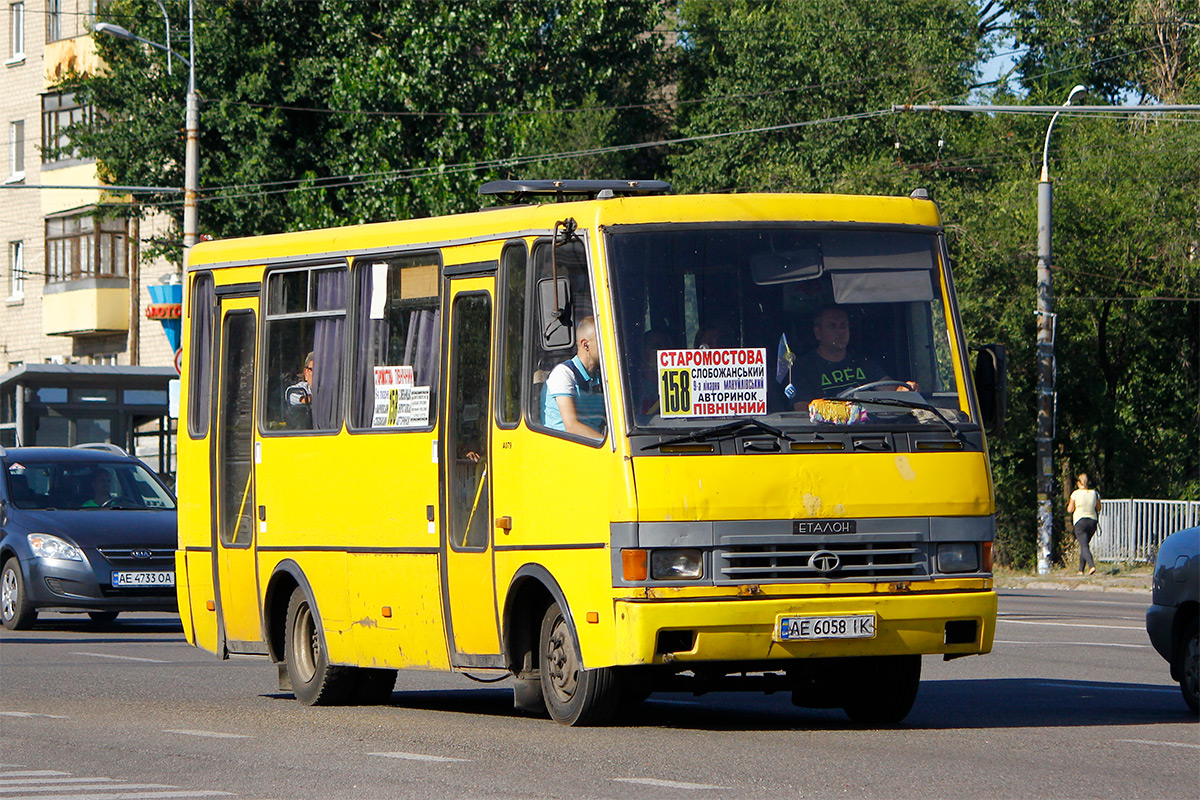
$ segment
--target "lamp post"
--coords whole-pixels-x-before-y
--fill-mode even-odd
[[[186,98],[185,124],[186,132],[183,231],[185,267],[188,252],[197,239],[197,205],[199,158],[198,129],[199,121],[195,74],[194,0],[189,0],[188,7],[189,37],[189,59],[170,48],[170,42],[163,45],[136,35],[121,26],[110,23],[96,23],[94,31],[121,39],[137,41],[166,52],[170,55],[178,58],[189,68],[188,87]]]
[[[1052,502],[1053,482],[1053,446],[1056,404],[1055,389],[1056,368],[1054,351],[1055,321],[1053,305],[1051,265],[1052,190],[1048,166],[1048,155],[1050,136],[1060,111],[1056,111],[1048,127],[1043,152],[1042,168],[1038,186],[1037,308],[1037,359],[1038,363],[1037,446],[1037,483],[1039,543],[1038,548],[1038,573],[1044,575],[1050,573],[1053,526]],[[1071,91],[1063,107],[1069,106],[1074,96],[1086,88],[1077,84]]]

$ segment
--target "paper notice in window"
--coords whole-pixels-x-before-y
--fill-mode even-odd
[[[376,263],[371,265],[371,291],[370,296],[369,319],[378,320],[384,319],[387,302],[388,268],[387,263]]]
[[[372,427],[411,427],[413,383],[414,379],[412,366],[375,366],[374,371],[374,384],[375,398],[372,422]],[[420,424],[425,425],[423,419]]]

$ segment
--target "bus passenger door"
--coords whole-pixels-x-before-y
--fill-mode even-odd
[[[490,666],[499,664],[499,624],[495,596],[491,506],[490,447],[491,413],[489,367],[491,363],[494,277],[451,279],[447,293],[449,340],[440,452],[442,504],[441,529],[444,592],[452,664],[463,666]]]
[[[257,580],[254,513],[254,392],[256,340],[255,298],[237,298],[224,300],[221,305],[219,382],[217,427],[214,458],[214,561],[221,643],[225,651],[246,653],[247,649],[233,643],[262,641]]]

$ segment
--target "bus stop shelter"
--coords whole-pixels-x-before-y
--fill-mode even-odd
[[[0,376],[0,446],[73,446],[78,444],[102,442],[115,444],[137,455],[164,476],[174,473],[173,421],[169,412],[169,385],[178,375],[172,367],[31,364],[17,367]]]

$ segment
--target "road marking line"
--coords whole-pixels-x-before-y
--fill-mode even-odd
[[[1114,740],[1119,743],[1133,743],[1149,745],[1175,747],[1193,749],[1200,749],[1200,744],[1171,742],[1147,740],[1133,739]]]
[[[67,784],[110,782],[115,782],[115,779],[100,777],[34,777],[26,778],[0,779],[0,787],[13,787],[26,785]],[[69,773],[56,773],[60,775],[69,775]]]
[[[1048,681],[1039,681],[1034,685],[1057,688],[1067,688],[1094,689],[1106,691],[1147,692],[1165,692],[1174,693],[1178,691],[1177,687],[1155,686],[1135,687],[1110,685],[1091,683],[1082,683],[1071,681],[1052,682]]]
[[[229,739],[248,738],[253,738],[252,736],[239,734],[209,731],[168,729],[162,732],[207,738]]]
[[[170,798],[191,798],[221,796],[232,796],[229,792],[202,790],[191,791],[179,790],[179,791],[102,793],[94,794],[32,795],[28,796],[7,798],[7,800],[166,800]]]
[[[21,770],[10,772],[0,772],[0,779],[6,778],[29,777],[58,776],[66,776],[71,773],[52,770]]]
[[[1108,647],[1148,649],[1150,645],[1110,643],[1080,642],[1064,642],[1060,641],[1044,642],[1001,640],[994,640],[994,644],[1027,645],[1055,646],[1066,645],[1070,645],[1092,647]]]
[[[673,788],[691,790],[709,790],[726,789],[727,787],[712,785],[691,783],[657,779],[649,778],[613,778],[612,781],[645,785],[663,788]]]
[[[89,652],[75,652],[71,654],[118,660],[124,660],[137,662],[158,663],[173,663],[169,661],[147,658],[124,656]]]
[[[1046,626],[1107,629],[1118,630],[1128,630],[1145,631],[1144,626],[1119,626],[1073,623],[1067,623],[1009,619],[1000,617],[997,621],[1009,624],[1039,625]]]
[[[73,792],[102,790],[107,791],[113,791],[117,790],[126,791],[136,789],[142,790],[149,789],[176,789],[177,787],[169,785],[149,784],[128,784],[116,782],[107,784],[95,782],[81,785],[73,785],[69,787],[65,787],[60,784],[48,786],[29,786],[23,785],[0,788],[0,795],[12,792],[44,792],[61,791],[68,789]],[[3,800],[15,800],[7,797]]]
[[[65,719],[69,719],[69,717],[58,715],[31,712],[11,711],[0,711],[0,716],[10,716],[24,718],[42,718]]]
[[[466,759],[413,753],[397,752],[374,752],[367,754],[373,756],[409,760],[431,762],[458,762],[469,761]]]

